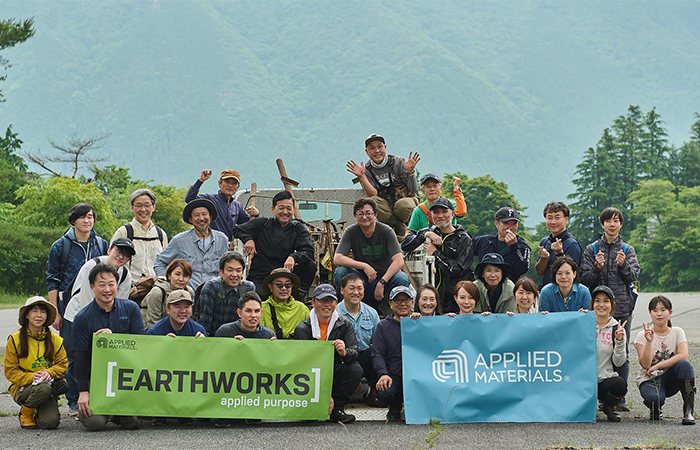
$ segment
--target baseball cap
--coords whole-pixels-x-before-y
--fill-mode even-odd
[[[447,209],[454,210],[454,208],[452,204],[448,199],[441,197],[434,201],[430,208],[431,212],[434,208],[439,207],[445,208]]]
[[[422,176],[420,180],[420,184],[421,186],[427,181],[432,179],[439,183],[441,183],[441,179],[439,178],[437,174],[431,172],[426,174]]]
[[[415,294],[414,290],[410,287],[402,286],[395,286],[391,291],[389,296],[389,300],[391,301],[399,294],[403,293],[408,294],[409,298],[413,299],[415,298]]]
[[[314,289],[313,294],[313,298],[321,300],[320,299],[328,297],[331,297],[337,301],[337,297],[335,288],[329,284],[320,284]]]
[[[190,294],[187,290],[174,290],[168,295],[166,304],[170,304],[175,303],[181,301],[189,301],[190,303],[194,303]]]
[[[518,211],[510,207],[501,207],[497,212],[495,216],[495,220],[498,220],[502,222],[505,222],[513,220],[520,222],[520,215]]]
[[[241,183],[240,176],[239,172],[235,170],[223,170],[220,175],[219,180],[225,180],[223,179],[234,178],[239,184]]]
[[[378,134],[374,133],[368,136],[365,141],[365,147],[367,147],[369,143],[375,140],[379,140],[386,145],[384,137]]]
[[[111,246],[115,246],[121,249],[126,249],[126,252],[132,256],[136,254],[136,252],[132,241],[125,237],[121,237],[114,240],[111,244]]]

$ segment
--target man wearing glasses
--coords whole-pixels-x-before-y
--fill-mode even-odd
[[[330,416],[331,422],[351,423],[355,421],[355,415],[345,413],[344,407],[359,384],[363,374],[363,370],[357,360],[358,356],[358,349],[353,324],[346,318],[342,316],[336,311],[337,301],[336,290],[330,284],[321,284],[314,289],[312,301],[312,309],[309,316],[296,327],[294,338],[298,340],[323,340],[332,342],[335,350],[333,384],[332,390],[333,406]]]
[[[378,221],[376,217],[377,206],[374,200],[367,198],[361,198],[356,201],[353,208],[356,224],[351,225],[346,229],[336,250],[333,261],[336,266],[334,273],[334,281],[336,286],[340,286],[342,278],[351,273],[357,273],[363,278],[365,295],[363,301],[377,310],[384,298],[385,293],[397,286],[410,286],[410,279],[401,269],[404,264],[404,258],[396,236],[389,226]],[[351,251],[353,256],[349,256]]]
[[[128,238],[133,242],[136,253],[132,258],[129,268],[132,284],[136,284],[140,277],[155,275],[154,267],[156,256],[168,245],[168,237],[165,231],[152,222],[152,216],[156,208],[156,196],[151,190],[143,188],[135,191],[129,196],[129,201],[134,217],[132,221],[118,228],[111,239],[112,244],[117,238]]]
[[[276,268],[263,281],[264,288],[270,295],[262,304],[262,313],[260,324],[265,327],[272,329],[278,339],[292,339],[295,328],[309,315],[309,309],[302,303],[293,298],[292,291],[298,289],[300,282],[299,277],[286,268]]]

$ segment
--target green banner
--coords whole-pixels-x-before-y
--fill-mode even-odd
[[[204,338],[111,334],[94,335],[93,344],[90,393],[90,408],[94,414],[200,418],[230,418],[308,420],[328,420],[332,383],[334,350],[331,342],[218,338]]]

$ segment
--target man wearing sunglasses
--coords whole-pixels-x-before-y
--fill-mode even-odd
[[[263,281],[263,285],[269,296],[262,304],[262,314],[260,322],[262,326],[272,329],[278,339],[292,339],[295,328],[309,315],[309,309],[302,303],[294,299],[292,291],[298,289],[300,282],[299,277],[286,268],[276,268]]]
[[[354,203],[353,212],[357,223],[347,227],[336,250],[333,261],[336,266],[334,273],[334,281],[336,286],[341,286],[341,280],[350,273],[357,273],[363,278],[365,295],[363,301],[378,310],[386,292],[397,286],[410,286],[410,279],[401,269],[404,264],[404,258],[396,236],[391,228],[387,225],[378,221],[376,217],[377,207],[376,203],[371,198],[360,198]],[[353,256],[349,256],[351,251]],[[388,309],[384,308],[388,314]]]
[[[355,421],[355,415],[345,413],[344,406],[358,386],[363,375],[363,370],[358,361],[358,349],[353,324],[346,318],[342,316],[336,311],[337,301],[336,290],[330,284],[320,284],[313,292],[312,304],[313,308],[309,316],[296,327],[294,338],[298,340],[322,340],[332,342],[335,350],[333,384],[332,390],[333,406],[330,416],[331,422],[351,423]]]

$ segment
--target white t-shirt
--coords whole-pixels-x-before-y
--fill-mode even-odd
[[[660,336],[655,333],[653,340],[650,345],[652,345],[652,359],[651,366],[660,362],[671,358],[677,353],[679,344],[687,341],[686,336],[682,328],[676,327],[671,327],[669,334],[665,336]],[[640,385],[644,382],[652,379],[646,375],[646,370],[642,367],[636,379],[637,384]],[[644,330],[640,330],[635,340],[635,344],[649,345],[644,336]]]
[[[72,323],[74,318],[80,310],[89,304],[95,297],[89,282],[89,273],[97,264],[93,258],[87,261],[82,267],[77,275],[73,286],[71,298],[65,309],[64,318]],[[119,277],[117,281],[122,280],[118,285],[116,297],[124,299],[128,299],[132,278],[126,266],[121,266],[118,270]],[[108,256],[99,256],[100,262],[106,262]]]

